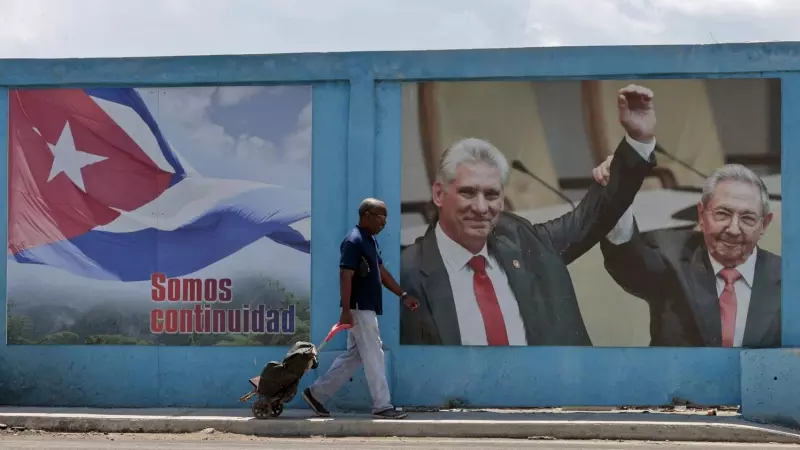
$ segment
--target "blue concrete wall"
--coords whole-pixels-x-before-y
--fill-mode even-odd
[[[785,195],[783,215],[782,244],[783,251],[782,264],[783,283],[782,314],[782,346],[787,347],[800,347],[800,325],[797,320],[800,316],[800,296],[797,295],[800,288],[800,281],[796,276],[800,271],[800,262],[793,249],[800,249],[800,232],[794,224],[800,223],[800,208],[798,208],[796,192],[800,192],[800,177],[789,176],[782,178],[782,191]],[[786,73],[781,75],[782,109],[782,173],[795,174],[795,169],[800,168],[800,152],[797,147],[800,142],[800,129],[797,125],[800,118],[800,72]]]
[[[800,391],[797,387],[797,375],[800,371],[800,351],[792,349],[770,349],[768,350],[746,350],[741,352],[741,365],[742,369],[741,378],[742,413],[743,417],[749,420],[765,423],[771,423],[800,429]]]
[[[391,221],[379,238],[388,267],[396,274],[399,266],[401,82],[428,79],[508,79],[781,77],[783,81],[783,168],[788,174],[800,168],[800,155],[795,147],[800,138],[795,122],[800,119],[800,43],[738,45],[559,48],[467,51],[405,52],[68,60],[0,60],[0,150],[8,150],[7,88],[21,86],[164,86],[209,84],[314,83],[313,124],[312,196],[313,214],[312,227],[312,341],[319,342],[338,318],[338,242],[354,222],[357,203],[365,196],[379,196],[387,202]],[[518,406],[663,404],[677,398],[705,404],[739,404],[746,389],[748,402],[759,401],[758,384],[767,366],[748,363],[744,373],[739,350],[707,348],[593,348],[543,347],[515,348],[419,347],[399,346],[398,306],[388,294],[385,315],[381,318],[394,401],[399,405],[440,405],[455,399],[477,406]],[[0,351],[0,404],[71,406],[234,406],[248,387],[246,380],[257,373],[266,361],[281,358],[287,348],[214,348],[102,346],[1,346]],[[788,176],[784,182],[783,223],[783,338],[786,347],[800,343],[800,322],[791,320],[800,313],[800,268],[795,248],[800,248],[798,221],[800,181]],[[339,396],[335,404],[346,407],[369,405],[360,374]],[[0,157],[0,202],[7,198],[7,160]],[[323,364],[344,348],[344,336],[337,336],[327,349]],[[0,310],[5,311],[5,264],[0,262]],[[771,355],[769,370],[779,367],[792,352]],[[773,385],[769,394],[779,400],[789,384]],[[1,208],[0,234],[6,235],[6,208]],[[0,313],[0,333],[5,344],[6,316]],[[760,352],[750,351],[749,362]]]

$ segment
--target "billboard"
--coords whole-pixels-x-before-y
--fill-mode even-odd
[[[311,122],[311,86],[218,86],[182,88],[17,89],[9,92],[9,170],[7,286],[8,344],[223,346],[227,345],[285,345],[308,338],[310,314]]]
[[[401,286],[422,302],[417,312],[401,308],[400,345],[501,346],[694,347],[768,348],[781,347],[781,129],[780,79],[660,79],[656,80],[466,81],[407,83],[403,89]]]

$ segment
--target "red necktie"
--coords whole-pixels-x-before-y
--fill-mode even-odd
[[[506,329],[502,312],[491,281],[486,272],[486,259],[482,256],[475,256],[467,263],[474,272],[473,279],[473,285],[478,305],[482,314],[487,337],[488,345],[492,346],[509,345]]]
[[[719,272],[719,276],[725,281],[725,286],[719,298],[722,328],[722,343],[723,347],[733,347],[735,328],[737,309],[737,299],[734,287],[734,283],[742,277],[740,273],[734,268],[724,268]]]

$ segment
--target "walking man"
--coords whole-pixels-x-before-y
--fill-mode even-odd
[[[348,331],[347,351],[336,358],[328,372],[302,393],[303,398],[317,415],[327,417],[331,414],[323,405],[355,372],[363,363],[367,382],[373,403],[372,412],[375,418],[404,419],[408,414],[396,410],[391,403],[385,372],[384,355],[377,317],[382,314],[382,285],[399,296],[405,306],[415,311],[420,302],[406,293],[384,267],[379,246],[374,236],[381,232],[386,225],[387,211],[385,203],[373,198],[367,198],[359,206],[359,224],[354,227],[343,241],[340,248],[340,280],[341,312],[340,323],[353,325]]]

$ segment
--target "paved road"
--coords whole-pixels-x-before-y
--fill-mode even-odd
[[[379,438],[375,439],[357,438],[339,439],[316,438],[306,439],[273,439],[213,434],[209,435],[194,434],[181,436],[171,435],[80,435],[44,434],[22,435],[0,434],[0,448],[7,450],[35,449],[40,450],[68,450],[72,449],[93,450],[99,449],[132,450],[154,449],[177,450],[245,450],[268,448],[278,450],[362,450],[366,449],[385,450],[398,450],[415,449],[419,450],[494,449],[579,450],[642,449],[675,450],[747,450],[754,449],[769,450],[788,449],[799,450],[800,446],[784,445],[681,443],[671,443],[575,441],[519,440],[464,440]]]

